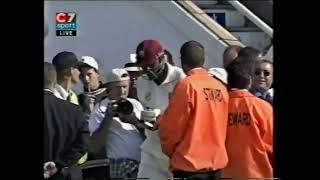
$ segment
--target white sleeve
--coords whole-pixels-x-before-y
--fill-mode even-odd
[[[94,110],[91,114],[89,120],[89,124],[88,122],[89,126],[90,136],[99,128],[101,123],[104,118],[107,107],[102,103],[101,104],[97,104],[94,109]]]
[[[146,86],[145,88],[144,83],[142,77],[139,77],[136,82],[137,92],[138,99],[141,101],[142,100],[145,98],[144,95]]]
[[[182,69],[181,71],[180,76],[179,80],[180,78],[180,80],[185,78],[186,76],[186,75],[183,71]]]
[[[129,101],[131,102],[134,108],[134,112],[136,117],[139,119],[140,119],[141,115],[141,111],[145,110],[144,109],[141,103],[138,101],[134,99],[130,99]]]

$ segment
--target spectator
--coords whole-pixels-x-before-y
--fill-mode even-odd
[[[54,96],[53,91],[56,81],[56,72],[54,66],[48,62],[44,62],[44,160],[45,164],[44,171],[45,177],[54,180],[63,179],[71,176],[72,177],[81,170],[75,171],[77,169],[71,167],[76,167],[77,163],[81,156],[85,154],[87,150],[87,139],[89,135],[88,126],[81,109],[75,105],[60,99]],[[73,179],[80,180],[81,176],[81,172]],[[67,167],[74,170],[68,172],[66,168]]]
[[[107,97],[107,95],[106,88],[102,86],[102,84],[99,70],[99,66],[95,59],[93,57],[87,56],[82,56],[81,59],[82,64],[79,67],[80,73],[81,71],[80,78],[80,79],[83,85],[84,91],[84,92],[79,95],[78,94],[79,102],[79,103],[88,118],[87,119],[90,117],[90,113],[92,112],[95,105],[100,102]]]
[[[252,87],[250,90],[254,95],[267,101],[272,104],[273,104],[273,96],[274,92],[272,87],[273,79],[273,63],[270,61],[265,59],[261,61],[260,61],[255,64],[255,68],[253,78],[253,82]]]
[[[53,58],[52,62],[56,69],[57,73],[57,84],[53,92],[55,96],[56,96],[61,99],[66,100],[74,104],[79,105],[79,103],[77,95],[72,90],[72,89],[80,80],[79,78],[80,72],[78,68],[79,64],[79,62],[75,54],[71,52],[64,51],[59,53]]]
[[[140,119],[140,114],[143,109],[142,105],[136,99],[127,98],[129,87],[129,75],[127,71],[123,69],[111,69],[113,70],[106,75],[106,85],[108,92],[108,98],[105,99],[98,104],[91,115],[89,122],[89,128],[91,136],[89,140],[89,150],[94,154],[101,152],[101,148],[105,148],[106,153],[106,157],[110,159],[110,178],[136,178],[140,160],[140,146],[143,141],[143,137],[140,133],[138,127],[136,127],[131,119],[135,120]],[[129,115],[124,114],[115,107],[115,103],[121,99],[125,99],[133,105],[133,112]]]
[[[235,62],[241,62],[242,66],[243,67],[244,67],[250,72],[251,76],[254,74],[255,63],[259,62],[260,60],[260,58],[251,56],[252,57],[246,56],[248,57],[244,56],[238,56],[231,64]],[[229,87],[228,87],[229,89],[231,88]]]
[[[184,43],[180,50],[182,67],[187,76],[177,84],[172,94],[169,105],[162,117],[160,121],[160,138],[163,152],[169,156],[170,160],[170,170],[173,172],[174,178],[201,179],[205,180],[210,179],[220,179],[221,170],[227,165],[228,159],[225,145],[228,108],[228,93],[226,88],[220,81],[210,77],[208,72],[203,66],[205,59],[205,54],[203,46],[199,43],[195,41],[189,41]]]
[[[231,46],[230,46],[226,48],[223,54],[223,64],[224,68],[228,68],[227,67],[231,62],[237,58],[240,51],[241,51],[242,47],[235,45]]]
[[[138,97],[144,108],[159,109],[163,112],[167,107],[169,101],[169,97],[176,83],[186,76],[180,68],[172,65],[165,60],[164,53],[164,47],[159,41],[150,39],[149,40],[145,40],[139,43],[136,50],[137,58],[137,64],[144,69],[145,74],[137,80]],[[152,130],[146,129],[146,139],[141,146],[141,162],[139,168],[138,178],[150,178],[156,180],[161,180],[171,178],[172,174],[169,170],[169,158],[162,152],[157,128],[156,127]]]
[[[251,85],[251,71],[243,61],[242,62],[238,61],[233,63],[227,68],[228,76],[228,84],[231,88],[229,92],[229,114],[226,146],[229,158],[229,162],[227,166],[223,171],[223,176],[226,178],[272,178],[273,170],[272,166],[273,158],[273,110],[270,104],[256,97],[248,91]]]
[[[239,51],[238,56],[244,57],[250,59],[257,59],[262,58],[262,52],[261,52],[255,48],[251,47],[252,46],[248,46],[243,48]]]
[[[209,69],[209,73],[213,75],[219,79],[225,84],[227,84],[227,73],[225,69],[231,62],[235,60],[238,56],[239,51],[243,48],[242,47],[234,45],[226,48],[223,54],[223,64],[224,68],[211,68]]]
[[[125,70],[127,70],[130,76],[130,82],[129,93],[128,97],[131,98],[138,100],[137,93],[136,82],[138,78],[142,75],[142,68],[140,67],[135,63],[126,63],[124,67]]]
[[[81,64],[78,60],[75,54],[71,52],[64,51],[59,53],[53,58],[52,62],[56,69],[57,73],[57,83],[54,90],[53,91],[54,95],[59,98],[70,102],[74,104],[79,105],[79,101],[78,97],[74,91],[71,89],[80,81],[79,74],[80,76],[79,65],[82,65]],[[86,154],[80,159],[79,160],[78,164],[83,164],[87,159],[88,154]]]

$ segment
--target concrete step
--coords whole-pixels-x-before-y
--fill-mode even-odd
[[[227,31],[234,32],[262,32],[261,29],[260,29],[257,27],[230,27],[225,29],[229,30]]]

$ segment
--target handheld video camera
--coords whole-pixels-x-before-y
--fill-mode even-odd
[[[115,103],[117,106],[117,107],[116,111],[121,113],[124,114],[128,115],[132,113],[134,108],[133,109],[133,104],[132,106],[131,102],[124,98],[121,98],[121,99],[115,102]]]

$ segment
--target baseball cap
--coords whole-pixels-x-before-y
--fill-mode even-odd
[[[64,51],[59,53],[53,58],[52,63],[56,68],[57,69],[61,70],[66,69],[73,67],[76,67],[80,65],[80,63],[77,58],[77,56],[72,52]]]
[[[225,69],[221,68],[210,68],[208,72],[216,77],[223,82],[223,83],[228,84],[227,79],[227,73]]]
[[[83,56],[82,55],[81,60],[82,65],[86,65],[96,69],[97,71],[99,68],[97,61],[95,60],[96,59],[90,56]]]
[[[164,48],[162,44],[158,40],[148,39],[150,40],[145,40],[139,43],[138,47],[137,45],[136,53],[139,58],[139,62],[137,63],[143,64],[147,64],[147,65],[156,63],[155,62],[155,56],[159,56],[163,54],[164,54]]]
[[[115,82],[120,81],[126,80],[130,80],[130,78],[128,72],[124,69],[118,68],[114,68],[116,69],[112,69],[110,72],[106,73],[105,83]]]
[[[131,71],[135,72],[138,71],[142,71],[142,68],[140,67],[135,63],[126,63],[124,67],[124,69],[131,72]]]

